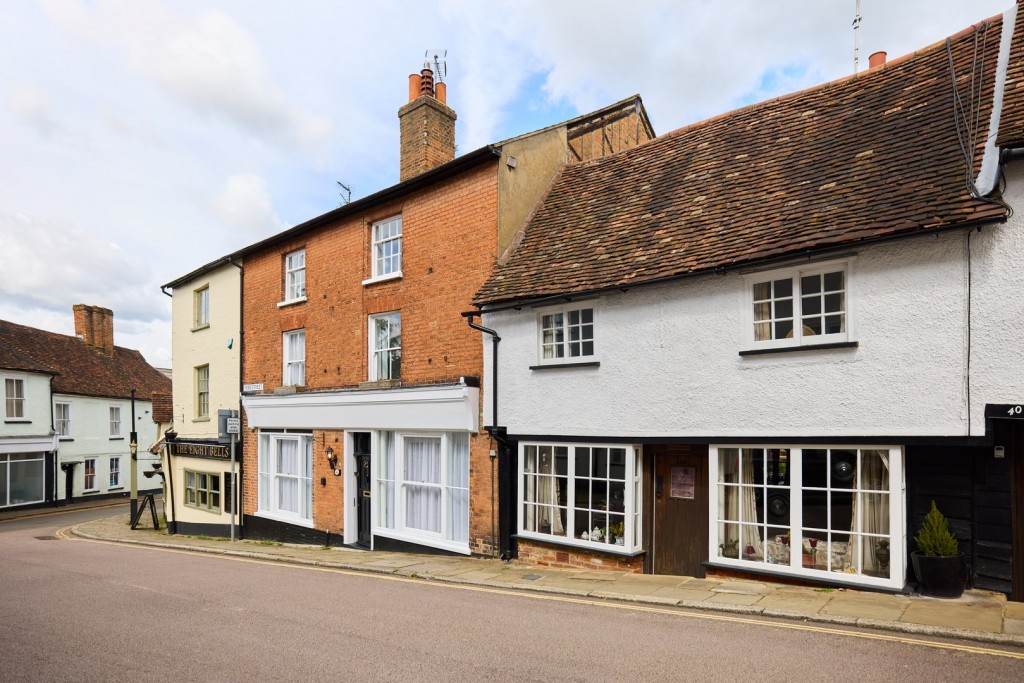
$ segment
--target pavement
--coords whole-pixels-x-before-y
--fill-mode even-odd
[[[176,534],[141,528],[131,531],[127,512],[119,511],[115,515],[73,526],[70,533],[82,538],[346,570],[410,577],[421,580],[665,606],[697,610],[779,618],[1024,647],[1024,603],[1011,602],[1001,593],[968,589],[960,599],[942,599],[839,588],[805,587],[729,578],[705,578],[542,567],[488,558],[373,551],[344,547],[326,547]]]

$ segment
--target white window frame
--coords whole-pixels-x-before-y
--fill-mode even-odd
[[[194,309],[193,330],[203,329],[210,326],[210,295],[209,284],[194,290]]]
[[[24,377],[10,376],[5,376],[4,381],[5,403],[5,415],[7,420],[27,420],[26,410],[27,408],[27,383]]]
[[[402,216],[398,215],[374,222],[371,227],[371,277],[363,281],[364,285],[391,279],[402,277],[402,264],[403,252],[402,237],[403,233]]]
[[[906,506],[904,472],[904,452],[901,446],[885,445],[804,444],[799,445],[768,443],[764,444],[718,444],[709,447],[709,556],[715,564],[817,580],[841,581],[851,584],[902,589],[906,571],[907,539],[904,513]],[[803,567],[802,562],[803,536],[803,488],[802,455],[804,450],[819,450],[888,451],[889,541],[890,555],[889,578]],[[719,546],[720,524],[732,522],[725,519],[724,502],[719,495],[720,451],[727,449],[784,449],[788,450],[787,471],[790,516],[789,535],[790,559],[789,564],[772,563],[763,558],[755,560],[742,559],[744,551],[740,549],[740,558],[724,557]],[[800,548],[802,552],[795,552],[792,548]],[[864,532],[853,532],[856,536]]]
[[[195,368],[196,396],[196,420],[209,420],[210,416],[210,366],[207,364]]]
[[[376,314],[368,316],[368,381],[393,380],[401,380],[402,336],[401,311],[391,311],[386,313]],[[389,340],[392,338],[391,329],[394,323],[392,319],[397,319],[399,331],[398,337],[399,341],[397,346],[389,346],[378,349],[376,345],[377,338],[376,331],[377,320],[388,320]],[[382,377],[377,365],[379,354],[389,354],[398,351],[399,363],[399,368],[397,376],[391,376],[391,362],[388,363],[388,377]]]
[[[123,433],[122,429],[123,425],[121,417],[121,406],[109,406],[109,437],[112,439],[123,438]]]
[[[283,365],[282,386],[306,386],[306,338],[305,329],[298,329],[282,333],[282,361]],[[291,355],[292,347],[292,339],[301,339],[301,354]],[[295,381],[299,379],[301,374],[301,381]]]
[[[305,247],[288,253],[284,257],[284,300],[277,305],[282,306],[307,301],[306,278],[306,256]]]
[[[852,308],[853,290],[851,283],[854,258],[828,261],[744,274],[744,306],[745,344],[750,350],[822,345],[848,342],[855,339]],[[816,275],[821,276],[836,272],[843,272],[843,300],[841,314],[844,318],[842,332],[828,334],[806,334],[804,328],[802,278]],[[792,281],[791,299],[792,303],[792,337],[787,337],[758,340],[755,330],[756,321],[755,308],[755,286],[760,283],[771,283],[787,279]],[[771,305],[771,317],[766,321],[775,321],[774,298],[757,301]],[[808,316],[825,317],[824,311],[817,313],[809,313]],[[774,338],[773,322],[768,322]]]
[[[264,432],[259,433],[257,473],[258,477],[258,516],[306,527],[313,528],[312,462],[313,438],[311,433],[281,432]],[[298,465],[298,474],[280,474],[277,465],[277,458],[280,448],[280,444],[287,441],[296,443],[299,460]],[[278,504],[278,484],[281,479],[296,480],[299,489],[298,512],[280,508]]]
[[[377,503],[372,506],[371,527],[375,535],[426,545],[464,554],[470,554],[468,525],[465,538],[448,538],[456,491],[464,492],[466,509],[465,514],[469,520],[469,472],[472,446],[470,433],[456,432],[379,431],[374,433],[372,445],[373,494]],[[439,482],[424,483],[407,480],[405,466],[405,449],[407,440],[414,438],[438,439],[441,459]],[[441,531],[437,533],[417,528],[406,526],[406,487],[424,485],[441,489],[441,499],[438,524]],[[456,481],[452,472],[453,438],[466,438],[467,444],[465,487]],[[393,471],[387,476],[385,470],[386,463],[385,442],[387,438],[395,438]],[[394,508],[389,515],[381,507],[387,505],[388,496],[385,489],[392,486]],[[386,525],[389,518],[392,525]]]
[[[55,402],[54,421],[55,419],[55,428],[60,439],[64,440],[73,438],[72,425],[72,406],[70,402]]]
[[[520,537],[561,545],[590,549],[612,554],[633,555],[643,550],[642,478],[643,474],[642,452],[640,447],[632,444],[619,444],[576,442],[546,442],[524,441],[519,443],[517,471],[517,532]],[[619,545],[602,540],[596,541],[580,538],[585,530],[589,536],[591,530],[576,529],[576,508],[574,494],[577,477],[576,470],[576,448],[594,449],[599,448],[625,450],[624,504],[623,508],[624,528],[624,543]],[[565,535],[549,534],[526,530],[525,503],[537,503],[525,499],[527,488],[525,484],[526,472],[526,452],[529,447],[538,448],[567,448],[566,507]],[[595,480],[581,474],[580,478]]]
[[[110,456],[108,460],[108,489],[120,488],[124,485],[121,482],[120,456]]]
[[[98,491],[97,482],[98,477],[97,470],[97,458],[85,458],[83,466],[83,492],[85,493]],[[90,476],[91,478],[91,486],[90,483]]]
[[[595,301],[578,302],[538,309],[536,318],[537,328],[537,361],[539,365],[562,365],[580,363],[590,363],[599,361],[596,333],[598,328],[598,307]],[[561,340],[546,340],[545,332],[550,329],[560,333]],[[561,314],[561,322],[557,327],[546,325],[546,321]],[[580,316],[578,322],[570,322],[574,313]],[[544,357],[547,349],[552,349],[553,357]],[[591,322],[584,322],[588,311]],[[579,334],[577,339],[571,339],[575,332]],[[586,353],[588,343],[590,353]],[[590,336],[586,337],[588,331]]]

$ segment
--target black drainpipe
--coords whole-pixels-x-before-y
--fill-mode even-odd
[[[492,395],[492,425],[483,427],[498,444],[499,551],[501,560],[511,560],[515,555],[512,520],[515,508],[512,485],[514,481],[510,443],[507,438],[507,428],[499,426],[498,411],[498,346],[501,339],[495,331],[474,322],[475,318],[483,312],[462,313],[471,328],[489,334],[492,338],[492,366],[491,373]]]

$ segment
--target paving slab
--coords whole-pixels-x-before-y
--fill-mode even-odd
[[[397,569],[414,565],[422,562],[422,558],[396,557],[382,557],[369,562],[363,563],[363,566],[372,567]]]
[[[948,628],[1001,633],[1003,627],[1001,615],[994,610],[979,606],[950,601],[914,600],[909,605],[900,619],[903,622],[939,626]]]
[[[689,578],[685,580],[685,587],[681,583],[679,587],[684,587],[690,589],[711,590],[723,584],[723,581],[710,579]]]
[[[839,591],[835,593],[828,594],[831,598],[828,603],[820,610],[820,614],[891,621],[898,621],[909,604],[910,599],[872,593],[848,592]]]
[[[830,602],[831,598],[828,594],[816,593],[805,590],[793,590],[779,589],[765,596],[758,604],[766,610],[804,614],[816,614]]]
[[[1024,619],[1003,619],[1003,625],[1002,632],[1007,635],[1024,636]]]
[[[601,592],[616,595],[650,595],[659,589],[665,587],[654,583],[647,583],[631,581],[620,581],[605,585],[600,588]]]
[[[712,597],[716,594],[708,590],[690,589],[683,586],[678,587],[672,586],[659,587],[651,596],[669,598],[680,601],[687,601],[693,603],[702,602]]]
[[[1004,606],[1004,615],[1007,619],[1024,620],[1024,602],[1006,602]]]
[[[733,605],[753,606],[765,597],[761,594],[722,593],[716,593],[710,598],[704,601],[704,604]]]
[[[580,572],[572,572],[568,578],[588,581],[611,582],[616,581],[622,578],[623,574],[615,572],[599,571],[584,571]]]
[[[769,593],[770,589],[766,584],[760,583],[741,581],[731,581],[722,584],[711,590],[716,593],[730,593],[744,595],[765,595]]]

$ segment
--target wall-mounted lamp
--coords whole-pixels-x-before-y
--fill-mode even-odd
[[[338,457],[331,446],[328,446],[326,450],[326,457],[331,469],[334,470],[336,475],[340,473],[337,470],[337,461]]]

